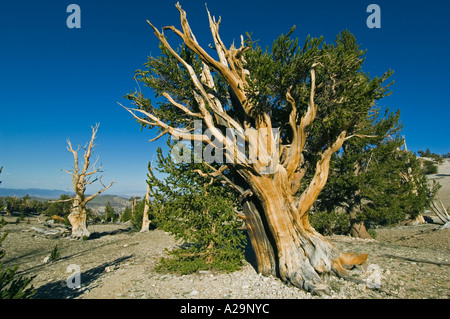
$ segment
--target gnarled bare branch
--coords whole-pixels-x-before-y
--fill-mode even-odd
[[[306,129],[309,127],[316,117],[317,109],[314,99],[315,93],[316,83],[315,68],[316,64],[313,64],[310,71],[311,79],[311,83],[310,96],[307,111],[302,117],[299,125],[296,124],[297,108],[294,100],[290,93],[291,89],[287,92],[286,97],[292,108],[289,118],[289,123],[293,132],[293,139],[286,159],[284,162],[288,176],[290,180],[301,165],[303,161],[302,153],[306,142],[307,133]]]
[[[103,184],[101,185],[105,187],[104,188],[91,195],[86,197],[84,201],[86,203],[90,201],[105,191],[113,185],[114,181],[111,181],[111,182],[108,186],[104,186]]]
[[[316,164],[315,174],[305,191],[303,192],[298,201],[298,217],[300,218],[306,214],[309,210],[318,196],[318,195],[325,185],[327,181],[329,172],[329,168],[331,156],[341,148],[345,140],[347,131],[343,131],[338,137],[332,145],[322,152],[320,160]]]

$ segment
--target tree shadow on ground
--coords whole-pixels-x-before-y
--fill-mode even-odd
[[[92,284],[96,280],[105,272],[105,268],[111,266],[116,266],[125,261],[133,257],[133,254],[128,256],[120,257],[113,261],[104,263],[96,267],[83,272],[81,272],[80,279],[81,283],[81,287],[72,289],[68,287],[67,280],[62,280],[51,282],[37,288],[33,299],[72,299],[76,298],[80,296],[86,291],[85,288]],[[67,279],[71,274],[67,273]]]
[[[245,260],[250,263],[253,268],[257,271],[257,264],[256,255],[251,243],[249,236],[246,233],[247,239],[246,244],[244,252]]]
[[[89,236],[88,240],[92,240],[101,238],[101,237],[109,235],[113,235],[117,234],[122,233],[132,232],[132,227],[127,227],[129,228],[122,229],[118,229],[110,231],[98,232],[94,232]]]

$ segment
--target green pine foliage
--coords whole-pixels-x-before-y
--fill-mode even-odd
[[[427,160],[423,160],[423,164],[425,172],[425,174],[429,175],[430,174],[437,174],[438,172],[438,166],[436,165],[431,161]]]
[[[326,212],[314,212],[310,214],[310,222],[313,227],[320,233],[324,235],[341,234],[347,234],[350,222],[348,214],[340,213],[336,211],[332,211],[328,213]]]
[[[426,174],[437,174],[439,170],[437,165],[441,165],[443,163],[446,156],[434,153],[431,153],[430,149],[428,147],[425,152],[423,151],[418,151],[419,156],[424,157],[426,157],[422,159],[422,164],[425,170]]]
[[[66,203],[57,203],[43,202],[36,199],[32,199],[29,195],[25,195],[25,196],[21,198],[15,197],[17,196],[0,198],[0,211],[6,210],[9,213],[16,213],[20,214],[20,218],[23,219],[29,216],[34,215],[44,214],[48,216],[57,215],[62,217],[66,214],[68,214],[66,209],[67,205]],[[60,198],[64,199],[68,198],[68,195],[64,195]],[[71,204],[69,202],[69,209]]]
[[[49,262],[53,262],[58,260],[60,257],[60,252],[57,247],[57,245],[55,245],[55,246],[51,252],[49,258]]]
[[[128,205],[124,210],[123,214],[121,215],[120,222],[126,222],[131,220],[132,216],[132,212],[130,207]]]
[[[133,228],[133,230],[138,231],[140,231],[142,227],[143,216],[145,204],[145,198],[137,202],[137,203],[134,209],[134,213],[130,208],[129,211],[131,224]],[[154,217],[153,212],[154,208],[151,203],[149,214],[149,218],[152,222],[150,225],[150,229],[153,229],[157,227],[157,223],[154,219]]]
[[[142,200],[138,202],[134,209],[134,211],[133,213],[130,208],[130,212],[130,220],[132,227],[134,231],[140,231],[142,227],[142,220],[143,218],[144,204]]]
[[[34,295],[35,291],[32,285],[30,286],[33,277],[24,277],[20,275],[17,275],[18,266],[10,267],[6,267],[0,262],[0,299],[30,299]],[[7,232],[0,237],[0,246],[7,236]],[[5,251],[0,249],[0,260],[4,257]],[[4,226],[0,225],[0,229]]]
[[[59,200],[67,200],[63,202],[54,202],[50,203],[46,210],[45,209],[44,214],[50,217],[51,216],[56,215],[65,218],[71,213],[72,203],[71,201],[67,201],[70,197],[71,196],[67,195],[64,194],[60,196]]]
[[[106,222],[113,222],[117,221],[118,217],[119,217],[115,212],[114,208],[111,205],[109,200],[105,206],[105,215],[104,217]]]
[[[176,239],[182,242],[180,247],[169,252],[170,257],[161,259],[159,266],[160,270],[188,273],[203,269],[210,269],[232,271],[237,270],[242,265],[245,236],[239,229],[243,222],[237,219],[235,211],[235,194],[217,180],[200,176],[195,170],[207,171],[204,164],[186,163],[175,163],[170,156],[164,156],[159,148],[157,152],[158,157],[157,166],[149,169],[149,175],[150,194],[153,199],[151,211],[153,217],[161,228],[175,235]],[[157,178],[156,174],[164,176]]]
[[[396,223],[402,221],[407,217],[414,218],[423,213],[438,189],[436,185],[429,186],[424,170],[421,167],[417,158],[410,152],[404,150],[385,154],[375,163],[373,168],[368,173],[365,180],[366,184],[363,189],[363,194],[368,202],[364,207],[363,211],[367,220],[383,225]]]
[[[400,134],[402,128],[399,112],[394,113],[387,110],[383,116],[377,111],[369,115],[365,123],[366,128],[364,133],[365,137],[349,140],[340,152],[333,157],[331,165],[329,180],[319,198],[318,209],[329,213],[337,211],[356,214],[350,218],[355,222],[365,222],[366,226],[387,225],[398,223],[407,217],[414,218],[423,213],[437,191],[437,184],[430,185],[420,162],[413,153],[403,149],[404,141]]]

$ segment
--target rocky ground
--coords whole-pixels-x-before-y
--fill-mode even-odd
[[[343,252],[369,253],[366,269],[354,269],[352,274],[374,285],[381,283],[380,289],[368,289],[367,285],[347,281],[330,274],[325,280],[333,291],[328,295],[316,296],[284,284],[277,278],[259,276],[248,260],[241,270],[233,273],[222,273],[206,271],[188,275],[156,273],[155,266],[158,260],[166,254],[166,249],[173,249],[177,244],[172,236],[158,229],[145,233],[133,232],[128,224],[110,224],[90,225],[91,237],[88,241],[77,241],[67,237],[51,238],[35,231],[45,229],[43,218],[30,218],[28,222],[15,223],[17,217],[4,217],[10,223],[1,229],[0,233],[10,232],[2,246],[7,253],[3,260],[5,266],[19,265],[19,272],[25,276],[34,276],[33,284],[37,291],[34,298],[65,299],[69,298],[92,299],[138,299],[142,298],[213,299],[291,299],[295,298],[306,299],[332,298],[349,299],[390,298],[395,299],[450,298],[450,229],[439,229],[439,225],[435,223],[412,226],[400,226],[376,229],[377,235],[376,240],[364,240],[343,236],[333,236],[327,237]],[[442,184],[438,195],[446,207],[450,206],[450,160],[446,160],[439,168],[439,173],[428,177]],[[69,289],[67,282],[72,270],[78,267],[81,273],[81,288]],[[60,258],[50,263],[44,262],[56,245]],[[437,221],[437,217],[428,212],[427,221]]]
[[[380,289],[376,290],[329,275],[325,280],[333,290],[330,295],[316,296],[284,284],[277,278],[260,276],[247,260],[241,270],[233,273],[223,273],[204,271],[189,275],[155,273],[155,265],[168,249],[175,247],[176,243],[172,236],[158,229],[145,233],[133,232],[127,224],[115,224],[93,225],[89,227],[93,233],[90,240],[79,241],[64,237],[52,239],[34,231],[32,227],[45,227],[35,218],[30,218],[30,222],[10,223],[1,230],[10,232],[2,246],[6,253],[4,260],[6,266],[18,265],[21,275],[34,276],[33,284],[37,291],[35,298],[65,299],[69,298],[98,299],[182,298],[187,299],[241,299],[250,298],[279,299],[338,298],[342,299],[391,298],[401,299],[420,298],[450,298],[450,229],[438,230],[439,224],[428,224],[377,229],[377,240],[364,240],[343,236],[327,237],[344,252],[365,252],[369,254],[367,269],[354,269],[353,274],[374,283],[381,283]],[[79,289],[69,289],[67,283],[74,264],[81,272]],[[59,259],[49,263],[44,262],[56,245],[60,255]],[[445,263],[437,265],[425,261]]]

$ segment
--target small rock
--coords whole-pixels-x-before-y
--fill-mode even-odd
[[[43,263],[48,263],[50,259],[50,256],[48,256],[43,259]]]
[[[195,296],[199,294],[199,291],[195,290],[193,291],[188,295],[192,296]]]
[[[199,270],[198,273],[201,274],[208,274],[211,272],[207,270]]]
[[[109,266],[105,268],[105,272],[109,273],[110,272],[111,272],[116,268],[113,266]]]

